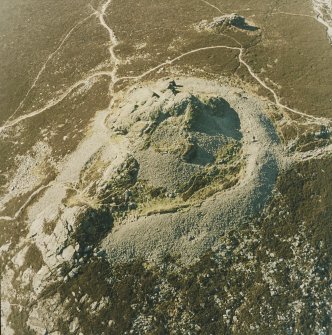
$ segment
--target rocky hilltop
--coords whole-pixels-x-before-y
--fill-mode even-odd
[[[328,7],[301,3],[224,1],[221,7],[218,1],[161,1],[152,5],[150,1],[45,1],[38,3],[28,0],[24,6],[15,1],[3,3],[1,69],[6,77],[1,81],[0,180],[1,333],[53,335],[154,334],[329,334],[331,330],[330,260],[331,256],[332,180],[331,104],[332,50],[328,35]]]

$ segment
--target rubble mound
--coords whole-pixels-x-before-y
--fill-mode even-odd
[[[206,20],[201,21],[197,26],[197,29],[201,31],[207,30],[211,31],[227,28],[232,28],[232,27],[243,30],[250,31],[255,31],[259,29],[259,28],[249,24],[244,17],[239,15],[235,13],[231,13],[233,14],[229,14],[218,17],[216,17],[210,22]]]
[[[230,86],[197,78],[176,78],[175,80],[165,79],[132,88],[121,97],[117,110],[108,120],[108,125],[130,143],[128,151],[138,163],[137,183],[127,188],[131,195],[129,201],[135,204],[115,223],[115,227],[101,244],[111,260],[127,261],[135,257],[157,258],[168,253],[181,252],[186,262],[190,262],[213,245],[216,238],[229,226],[239,226],[263,207],[272,192],[279,168],[281,148],[278,137],[265,112],[269,107],[262,100]]]
[[[151,108],[148,122],[135,147],[134,154],[140,166],[138,178],[145,181],[152,188],[163,188],[169,193],[180,193],[190,179],[200,175],[202,180],[204,174],[214,167],[219,166],[220,170],[213,172],[216,178],[218,173],[226,169],[227,161],[225,149],[238,148],[237,154],[240,153],[240,141],[242,137],[240,130],[240,121],[237,114],[222,97],[202,98],[189,93],[179,93],[174,105],[162,107],[157,103],[155,107]],[[132,116],[136,118],[135,114],[144,115],[141,110],[147,107],[137,109]],[[151,113],[154,117],[151,122]],[[202,187],[207,185],[202,182]]]

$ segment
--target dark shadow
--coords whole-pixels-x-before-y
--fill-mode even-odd
[[[210,136],[224,135],[224,136],[232,138],[238,141],[242,139],[242,135],[240,131],[241,125],[239,117],[235,110],[231,107],[227,101],[221,98],[211,98],[207,103],[203,103],[196,99],[192,103],[194,110],[194,117],[193,117],[191,129],[198,132],[204,133]]]
[[[169,82],[169,84],[167,88],[171,90],[174,95],[176,95],[181,92],[177,89],[183,87],[183,85],[179,85],[173,80]]]
[[[188,129],[192,136],[193,145],[193,149],[188,158],[187,161],[193,164],[204,165],[214,162],[216,150],[225,143],[226,138],[238,141],[242,140],[241,126],[239,117],[235,110],[231,107],[227,101],[222,98],[212,98],[205,102],[200,101],[197,97],[192,96],[190,100],[190,111],[188,111],[187,118]]]
[[[189,162],[192,164],[204,166],[208,164],[213,163],[215,159],[214,155],[203,148],[199,146],[198,145],[195,154],[195,155]]]
[[[260,28],[253,26],[249,25],[245,20],[245,18],[240,16],[238,16],[231,20],[232,27],[233,26],[240,29],[250,31],[256,31]]]
[[[95,247],[111,230],[113,226],[113,217],[111,213],[108,208],[104,207],[105,208],[97,209],[89,208],[86,212],[82,213],[78,219],[79,225],[73,237],[79,243],[81,252],[88,247]]]

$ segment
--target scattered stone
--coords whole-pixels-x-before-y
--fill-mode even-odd
[[[84,248],[84,252],[86,253],[92,250],[94,248],[90,245],[89,245]]]
[[[65,248],[62,252],[62,256],[65,261],[70,261],[72,258],[75,252],[75,248],[71,245],[69,245],[69,246]]]
[[[96,301],[92,303],[90,307],[91,311],[92,311],[96,310],[98,303],[98,301]]]
[[[68,274],[68,277],[71,278],[75,277],[79,272],[79,268],[75,267],[77,268],[73,268]]]
[[[86,293],[84,296],[83,295],[79,301],[81,304],[85,303],[87,301],[88,297],[88,296]]]
[[[70,322],[69,329],[70,333],[74,333],[78,328],[79,326],[78,322],[78,318],[76,316],[71,323]]]

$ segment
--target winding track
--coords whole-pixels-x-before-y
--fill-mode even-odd
[[[7,121],[7,123],[0,127],[0,134],[5,130],[14,126],[20,123],[25,120],[29,119],[42,113],[46,111],[55,106],[61,102],[75,90],[81,86],[85,86],[88,85],[91,80],[98,77],[107,76],[112,76],[111,72],[107,71],[101,71],[93,74],[84,79],[78,81],[71,86],[63,93],[58,97],[55,99],[51,100],[43,107],[30,113],[21,115],[21,116],[11,121]]]
[[[109,0],[103,4],[100,11],[96,11],[73,27],[69,33],[64,38],[57,49],[54,53],[58,52],[70,35],[77,27],[93,15],[96,15],[99,19],[100,24],[106,29],[109,35],[109,40],[110,44],[109,48],[110,58],[113,65],[113,70],[109,71],[97,72],[75,83],[70,87],[59,97],[50,101],[42,108],[25,115],[25,114],[11,121],[6,122],[3,126],[0,127],[0,133],[4,130],[13,126],[27,119],[40,114],[64,100],[74,89],[81,85],[87,84],[92,78],[102,76],[107,76],[111,77],[111,81],[109,90],[111,95],[114,93],[114,85],[120,81],[125,80],[133,80],[137,81],[162,68],[162,67],[169,66],[188,55],[208,50],[219,49],[224,49],[235,50],[239,52],[238,58],[240,63],[246,67],[249,73],[258,83],[272,94],[277,106],[287,110],[287,111],[307,118],[320,124],[325,124],[329,122],[328,118],[317,117],[301,112],[282,104],[276,92],[261,79],[259,77],[253,70],[248,63],[244,60],[243,55],[245,50],[238,41],[234,40],[241,46],[237,47],[233,47],[225,45],[219,45],[194,49],[183,53],[176,57],[170,60],[168,60],[156,66],[137,76],[128,76],[117,78],[116,74],[121,61],[116,55],[114,49],[119,43],[113,31],[105,21],[106,12],[113,0]],[[206,1],[202,0],[206,4],[215,8],[219,11],[221,10]],[[41,74],[45,69],[46,65],[49,60],[47,60],[40,71]],[[35,79],[36,83],[40,75]],[[52,58],[53,54],[48,57]]]
[[[281,103],[279,98],[275,91],[256,75],[248,64],[243,59],[243,53],[244,49],[239,47],[232,47],[224,45],[218,45],[216,46],[204,47],[185,52],[178,56],[170,60],[168,60],[156,66],[137,76],[128,76],[117,78],[115,82],[111,81],[111,86],[122,80],[133,80],[137,81],[162,68],[171,65],[177,61],[189,55],[203,51],[217,49],[222,49],[237,50],[239,53],[239,62],[245,66],[250,74],[256,81],[273,95],[276,105],[287,110],[288,111],[315,121],[319,124],[325,124],[329,122],[327,118],[313,116],[293,109]],[[77,82],[67,89],[61,96],[54,100],[52,100],[42,108],[28,114],[24,114],[17,118],[0,127],[0,133],[4,130],[13,126],[25,120],[40,114],[46,111],[50,108],[53,107],[62,101],[79,86],[86,84],[93,78],[101,76],[110,76],[111,78],[115,78],[114,69],[111,73],[110,71],[97,72]]]
[[[130,79],[140,80],[152,73],[165,66],[170,65],[188,55],[203,51],[217,49],[224,49],[235,50],[239,52],[239,62],[245,66],[252,77],[262,86],[269,91],[273,95],[276,105],[281,108],[285,109],[288,111],[296,114],[316,121],[320,124],[325,123],[329,121],[327,118],[317,117],[298,111],[287,106],[281,103],[280,99],[274,90],[270,87],[262,80],[257,76],[249,65],[249,64],[244,61],[243,56],[244,48],[240,47],[234,47],[222,45],[212,46],[199,48],[186,52],[170,60],[165,61],[165,62],[160,64],[153,68],[152,68],[138,76],[126,77],[119,78],[119,80]]]
[[[40,230],[40,224],[42,225],[44,220],[59,215],[62,200],[66,196],[66,192],[68,188],[67,184],[78,182],[80,174],[85,165],[94,154],[110,141],[110,134],[109,130],[105,125],[105,119],[109,113],[109,107],[106,110],[99,112],[95,119],[92,130],[92,134],[85,139],[79,146],[77,150],[67,157],[56,180],[49,183],[38,188],[12,217],[4,216],[0,219],[7,221],[15,220],[29,205],[34,197],[46,190],[40,199],[30,207],[29,216],[31,222],[30,233],[33,232],[37,234],[37,241],[39,234],[41,238],[38,245],[45,253],[44,235]],[[111,91],[116,81],[116,74],[120,60],[114,53],[114,49],[118,42],[111,28],[106,24],[105,17],[105,13],[112,0],[108,0],[101,8],[100,12],[95,11],[92,15],[96,15],[99,19],[100,24],[109,32],[109,44],[110,59],[114,67],[112,71],[100,71],[92,74],[74,84],[69,88],[58,98],[49,102],[46,106],[29,114],[23,115],[0,128],[0,131],[13,126],[26,119],[31,118],[42,113],[62,101],[77,88],[82,85],[86,85],[94,78],[102,76],[107,76],[111,78],[110,89]],[[127,154],[125,148],[120,147],[120,152],[112,152],[112,160],[116,161],[120,157]]]
[[[102,5],[100,12],[94,9],[94,13],[77,23],[66,35],[61,42],[58,48],[51,54],[43,65],[30,90],[30,92],[45,69],[48,62],[58,52],[75,29],[82,24],[92,16],[95,15],[99,18],[100,25],[104,27],[108,32],[110,45],[109,47],[110,59],[113,65],[113,71],[102,71],[96,72],[70,86],[65,92],[56,99],[50,101],[42,108],[27,114],[21,116],[4,124],[0,129],[0,133],[6,129],[14,126],[25,120],[41,114],[62,101],[77,88],[82,85],[87,85],[92,79],[104,76],[110,77],[111,79],[109,90],[112,95],[114,92],[114,85],[120,81],[125,80],[131,80],[138,81],[146,77],[150,74],[166,66],[169,66],[187,56],[196,53],[202,52],[207,50],[222,49],[235,50],[239,52],[238,58],[240,63],[246,67],[249,73],[258,83],[272,94],[275,101],[275,105],[290,112],[309,119],[314,123],[320,124],[328,124],[331,120],[321,117],[315,117],[293,109],[281,103],[277,93],[262,80],[254,72],[247,62],[243,58],[243,54],[245,50],[238,41],[234,39],[241,47],[233,47],[225,45],[220,45],[198,48],[185,52],[174,58],[166,61],[152,68],[137,76],[129,76],[117,78],[116,74],[121,61],[116,55],[114,49],[119,43],[113,31],[108,25],[105,20],[106,12],[113,0],[109,0]],[[0,219],[8,220],[12,220],[18,217],[19,213],[31,202],[30,197],[27,202],[15,213],[14,217],[0,217]],[[206,1],[202,0],[206,4],[220,11],[220,10]],[[110,102],[109,110],[112,106],[112,102]],[[46,188],[51,185],[42,187],[42,189]],[[322,150],[325,152],[328,150]],[[36,192],[39,193],[38,189]]]
[[[114,84],[116,81],[117,76],[116,75],[118,68],[118,67],[121,62],[119,58],[116,55],[114,51],[115,48],[118,44],[119,43],[113,31],[107,24],[105,20],[106,12],[108,8],[111,4],[113,0],[108,0],[102,7],[100,12],[99,15],[99,19],[100,23],[107,31],[109,35],[110,46],[109,47],[110,58],[112,62],[114,67],[111,73],[112,83]]]
[[[271,192],[276,175],[279,169],[279,145],[276,141],[274,135],[262,122],[264,115],[260,109],[246,113],[248,109],[241,111],[241,106],[239,106],[245,128],[258,130],[261,136],[259,142],[248,144],[245,148],[247,156],[247,165],[246,174],[239,186],[224,193],[226,199],[221,197],[209,200],[201,208],[197,208],[189,215],[185,213],[177,213],[170,220],[170,224],[164,226],[164,230],[161,235],[153,217],[147,220],[143,218],[134,224],[127,226],[105,241],[108,245],[109,255],[119,258],[130,257],[136,254],[140,254],[147,249],[153,257],[157,249],[166,250],[176,250],[184,244],[184,256],[195,257],[191,252],[194,246],[185,239],[190,229],[197,237],[193,242],[198,253],[207,247],[212,245],[228,221],[234,218],[235,213],[234,208],[240,206],[249,210],[239,213],[235,220],[242,221],[243,218],[250,218],[250,214],[259,208],[260,201],[257,202],[257,197],[264,198]],[[109,48],[111,61],[114,66],[113,70],[109,72],[99,72],[79,81],[66,90],[62,95],[48,102],[43,108],[10,121],[0,128],[0,132],[19,123],[42,113],[60,102],[81,85],[85,85],[90,79],[102,76],[111,77],[110,92],[119,80],[131,80],[138,81],[164,66],[172,64],[190,54],[213,49],[230,49],[239,51],[239,62],[247,68],[251,76],[261,85],[272,93],[277,106],[310,119],[318,123],[325,122],[325,118],[317,118],[294,110],[282,104],[276,92],[257,76],[243,58],[244,49],[240,47],[233,47],[222,45],[195,49],[184,53],[151,69],[136,77],[130,77],[116,78],[117,71],[120,61],[115,54],[114,49],[118,42],[113,31],[106,22],[105,14],[112,0],[108,0],[102,7],[98,16],[100,23],[109,32],[110,44]],[[36,194],[48,188],[50,193],[57,194],[59,183],[51,183],[37,190]],[[38,215],[32,228],[38,235],[40,227],[38,221],[42,223],[43,215]],[[98,147],[85,153],[84,159],[88,160]],[[45,253],[45,241],[39,240],[39,246]],[[220,222],[213,226],[204,225],[203,222]],[[61,43],[57,50],[61,48],[75,27]],[[104,126],[104,116],[100,115],[100,121],[96,120]],[[22,211],[23,207],[14,215],[14,219],[18,217]],[[101,136],[103,140],[110,134],[102,132]],[[184,225],[184,215],[191,226]],[[45,71],[48,59],[39,72]],[[111,248],[109,242],[113,242],[117,250]],[[67,157],[75,162],[75,155]],[[138,230],[143,239],[138,239],[137,234]],[[35,86],[41,74],[35,79]],[[191,221],[198,218],[199,222]],[[17,110],[23,106],[23,101]],[[44,254],[46,259],[50,255]],[[27,200],[26,207],[31,199]],[[213,205],[214,211],[210,211]],[[11,297],[3,297],[9,300]],[[110,111],[107,109],[104,114]],[[202,1],[210,5],[207,1]]]
[[[48,64],[53,58],[61,49],[65,43],[76,29],[90,19],[94,14],[90,14],[90,15],[81,20],[73,26],[63,38],[57,48],[49,55],[39,71],[33,82],[31,86],[28,90],[26,94],[14,112],[7,120],[5,123],[5,125],[9,122],[12,117],[16,115],[17,112],[21,109],[30,93],[36,85],[39,80],[39,79],[46,69],[46,68]],[[1,132],[1,127],[0,130]]]
[[[34,198],[44,190],[51,186],[52,184],[53,183],[48,183],[50,184],[40,186],[38,189],[33,192],[25,202],[16,212],[13,217],[7,216],[0,216],[0,220],[9,221],[13,221],[17,219],[20,215],[27,207]]]
[[[211,7],[217,10],[219,13],[224,14],[219,7],[216,6],[205,0],[201,0],[202,2]]]

